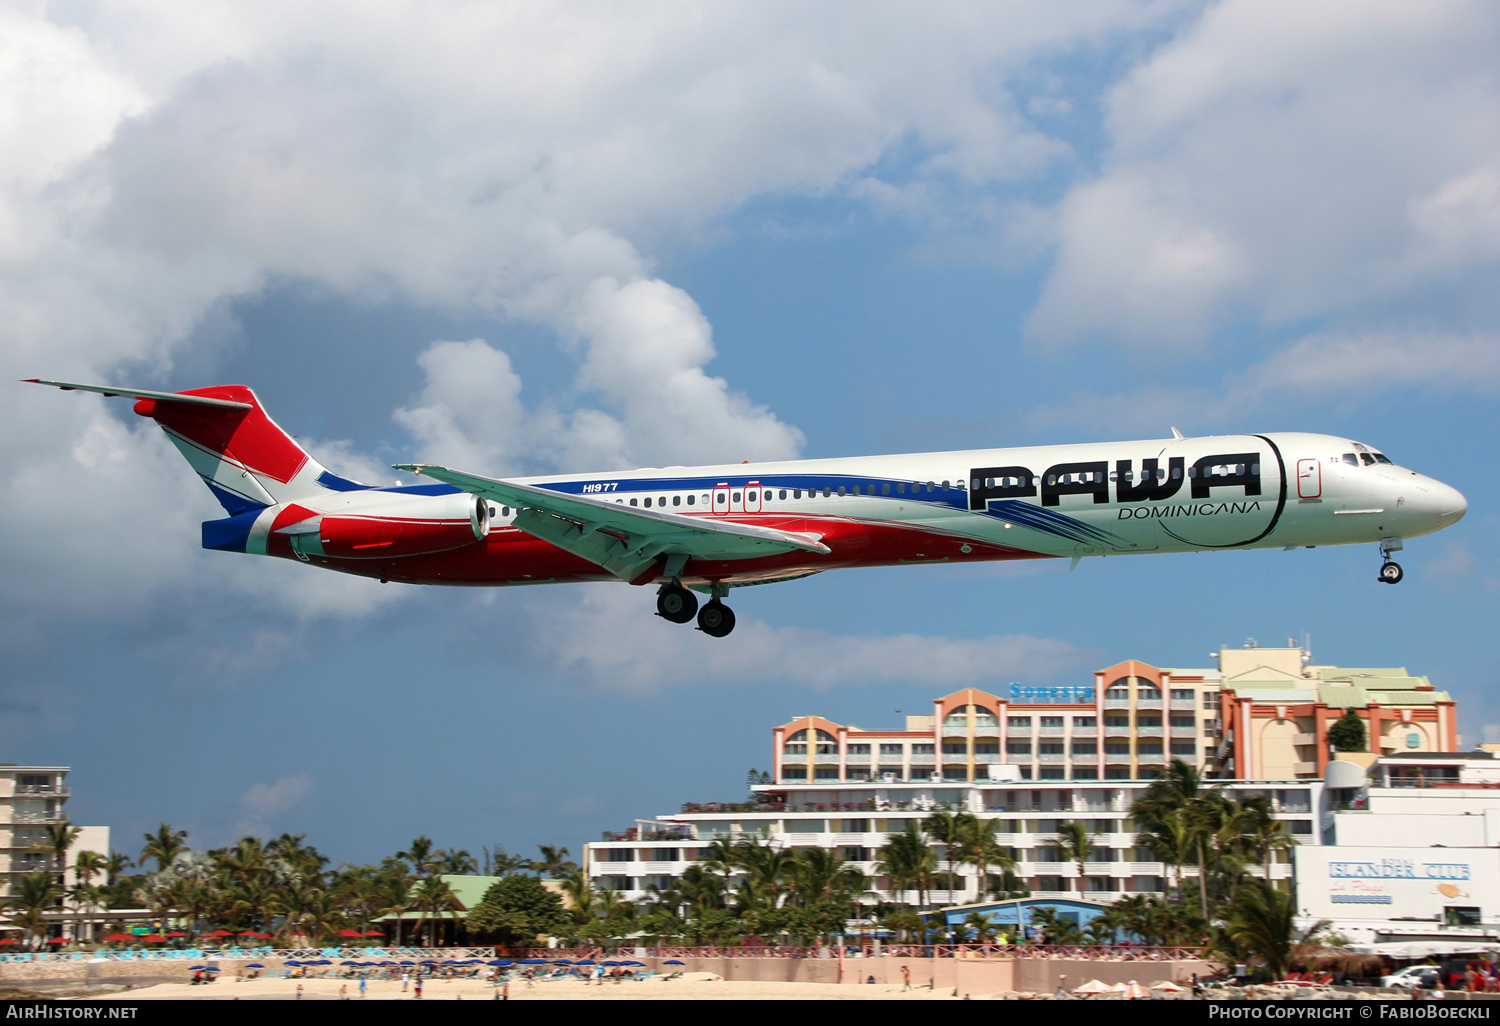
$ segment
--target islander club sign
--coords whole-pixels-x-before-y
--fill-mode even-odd
[[[1073,703],[1090,702],[1094,701],[1095,689],[1093,685],[1059,686],[1026,686],[1012,682],[1009,686],[1009,697],[1011,701],[1019,701],[1049,703]]]

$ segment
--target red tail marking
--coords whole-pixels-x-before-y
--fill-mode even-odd
[[[181,394],[227,399],[252,404],[252,410],[232,410],[177,404],[164,400],[143,399],[136,403],[134,412],[154,419],[204,448],[239,462],[257,473],[283,483],[289,483],[309,459],[308,455],[264,413],[252,391],[241,384],[188,390]]]

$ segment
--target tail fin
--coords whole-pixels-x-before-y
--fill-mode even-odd
[[[349,490],[363,487],[328,472],[266,414],[252,390],[242,385],[226,385],[169,393],[27,379],[69,390],[81,390],[136,398],[135,413],[155,419],[231,516],[283,502],[309,498],[323,492]]]

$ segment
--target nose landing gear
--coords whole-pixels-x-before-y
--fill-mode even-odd
[[[1391,552],[1403,549],[1401,538],[1386,538],[1381,540],[1380,546],[1383,562],[1377,580],[1382,583],[1391,584],[1397,584],[1404,578],[1404,572],[1400,565],[1389,558]]]

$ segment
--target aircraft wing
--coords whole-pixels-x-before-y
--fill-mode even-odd
[[[689,516],[628,506],[600,498],[562,494],[549,489],[469,474],[438,466],[410,464],[393,466],[456,486],[465,491],[518,509],[514,527],[599,565],[623,580],[636,581],[654,570],[659,556],[667,556],[666,576],[677,576],[689,559],[742,559],[800,550],[827,555],[830,551],[817,534],[794,532],[700,516]]]

